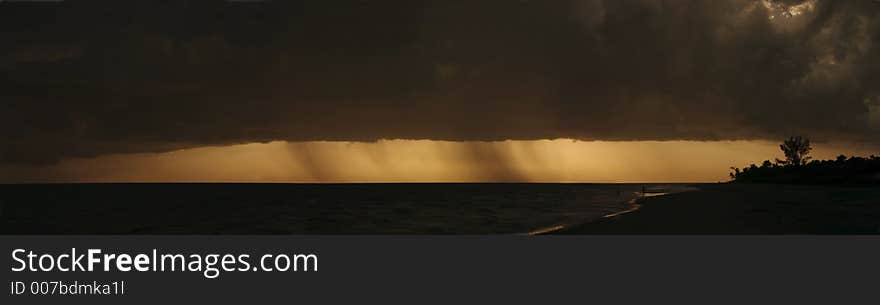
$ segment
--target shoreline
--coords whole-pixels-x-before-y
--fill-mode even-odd
[[[627,209],[609,214],[603,215],[598,218],[589,220],[584,222],[552,225],[532,230],[524,234],[528,236],[555,234],[569,230],[595,222],[620,216],[638,211],[641,207],[644,200],[653,197],[658,197],[673,194],[692,191],[698,191],[700,187],[693,185],[689,185],[682,187],[659,192],[635,192],[636,197],[627,200],[627,204],[631,207]]]
[[[9,196],[3,202],[0,231],[8,233],[103,234],[449,234],[501,234],[508,235],[543,234],[574,226],[614,213],[631,209],[629,202],[644,187],[649,190],[684,188],[684,184],[480,184],[354,184],[336,185],[274,184],[102,184],[0,186]]]
[[[524,233],[524,235],[531,236],[554,234],[560,232],[570,229],[571,227],[575,227],[596,221],[600,220],[604,218],[614,217],[635,211],[639,209],[640,205],[638,202],[638,200],[644,197],[634,197],[626,202],[632,206],[625,210],[605,215],[595,219],[584,222],[571,224],[565,224],[567,223],[543,227]]]
[[[726,183],[701,185],[698,190],[676,193],[660,196],[639,198],[639,208],[631,212],[604,218],[552,232],[552,234],[875,234],[880,233],[880,187],[851,187],[803,185],[761,184],[740,184]]]

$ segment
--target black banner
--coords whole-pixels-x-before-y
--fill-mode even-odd
[[[205,304],[230,304],[267,300],[287,302],[415,304],[422,303],[533,303],[570,302],[587,303],[639,303],[665,301],[704,304],[721,301],[835,303],[845,300],[873,300],[880,263],[880,237],[776,236],[772,237],[700,236],[382,236],[2,236],[0,240],[4,252],[2,278],[6,286],[1,304],[154,304],[162,302]],[[182,255],[188,263],[199,260],[199,270],[171,270],[167,263],[164,272],[152,258],[164,255]],[[296,259],[296,254],[311,254],[312,260]],[[233,257],[225,261],[231,271],[223,270],[224,255]],[[288,258],[299,263],[297,270],[287,263]],[[89,250],[97,260],[89,264]],[[81,266],[71,266],[79,255]],[[115,255],[108,262],[105,255]]]

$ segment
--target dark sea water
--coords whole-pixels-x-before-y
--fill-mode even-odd
[[[649,192],[674,192],[688,188],[683,184],[602,184],[472,183],[464,184],[442,183],[390,184],[236,184],[214,183],[192,184],[76,184],[0,185],[0,233],[9,234],[521,234],[556,227],[583,223],[611,214],[632,209],[632,201],[645,187]]]

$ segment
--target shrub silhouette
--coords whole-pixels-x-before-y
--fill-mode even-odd
[[[872,155],[868,157],[849,157],[842,155],[833,160],[810,160],[809,154],[811,147],[808,139],[799,136],[790,138],[784,141],[780,148],[786,156],[786,160],[778,160],[774,163],[768,160],[762,161],[760,168],[754,164],[744,168],[731,167],[732,172],[729,174],[733,182],[758,183],[792,183],[815,184],[837,184],[876,185],[880,184],[880,157]]]

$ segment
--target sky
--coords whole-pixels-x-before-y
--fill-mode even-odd
[[[0,182],[53,181],[290,181],[313,182],[462,181],[620,182],[625,181],[716,181],[725,179],[728,167],[780,157],[775,144],[788,135],[806,135],[816,142],[818,157],[880,152],[880,2],[872,0],[822,1],[716,0],[404,1],[69,1],[0,3]]]
[[[90,158],[67,159],[52,165],[8,165],[0,173],[0,183],[131,182],[292,182],[319,183],[360,182],[373,183],[396,182],[574,182],[608,183],[719,182],[728,180],[729,166],[741,167],[764,160],[783,157],[776,142],[762,141],[594,141],[548,140],[476,142],[417,140],[383,140],[375,142],[272,142],[186,149],[163,153],[113,154]],[[815,148],[812,155],[821,159],[832,159],[842,152],[867,155],[873,152],[865,147],[824,144]]]

